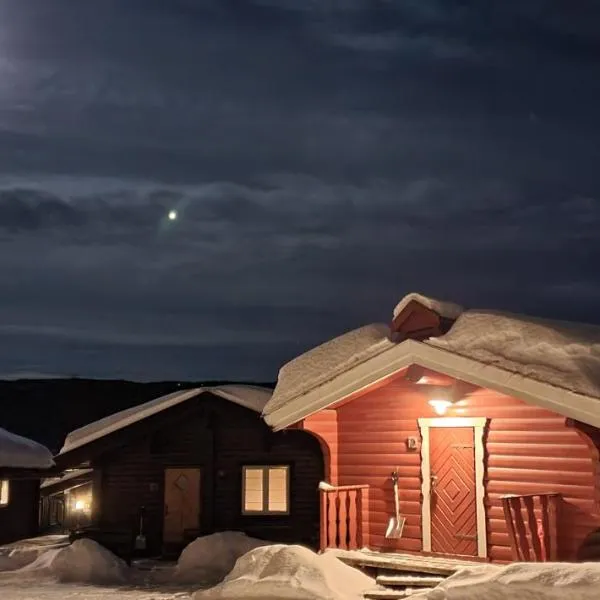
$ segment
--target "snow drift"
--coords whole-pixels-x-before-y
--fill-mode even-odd
[[[0,547],[0,572],[19,569],[33,562],[43,553],[49,550],[63,548],[69,545],[68,536],[60,534],[47,535],[11,543],[4,546]]]
[[[211,589],[198,591],[194,596],[194,600],[211,600],[215,599],[240,600],[362,600],[363,592],[376,586],[374,580],[355,569],[344,564],[332,555],[318,555],[304,547],[277,544],[254,549],[239,558],[231,572],[224,581]]]
[[[483,364],[495,366],[509,372],[587,396],[600,398],[600,327],[596,326],[539,319],[520,315],[492,311],[470,310],[463,313],[444,336],[429,339],[425,343],[475,360]]]
[[[291,400],[329,381],[371,358],[395,346],[390,337],[390,330],[388,325],[379,323],[373,323],[348,332],[324,343],[295,358],[281,367],[276,388],[262,414],[269,414],[277,410]]]
[[[22,568],[17,572],[29,575],[37,574],[54,576],[61,582],[69,582],[101,584],[123,583],[127,578],[128,568],[125,562],[91,539],[79,539],[69,546],[62,548],[51,549],[43,553],[32,563]]]
[[[412,595],[412,600],[590,600],[597,600],[600,587],[600,563],[515,563],[507,566],[484,565],[461,570],[433,589]]]
[[[180,583],[212,583],[220,581],[233,569],[239,557],[256,548],[269,544],[267,542],[249,537],[242,532],[225,531],[198,538],[187,546],[183,551],[178,561],[173,578]]]
[[[46,447],[32,440],[12,433],[0,427],[0,467],[15,468],[38,469],[47,469],[55,465],[51,452]]]

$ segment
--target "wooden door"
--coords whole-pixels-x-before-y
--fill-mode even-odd
[[[201,470],[197,468],[166,468],[165,474],[164,511],[163,540],[166,543],[176,543],[184,541],[184,530],[189,529],[198,529],[200,524],[201,502]]]
[[[477,556],[477,525],[474,432],[472,427],[433,427],[429,430],[430,442],[431,495],[431,552],[454,555]]]

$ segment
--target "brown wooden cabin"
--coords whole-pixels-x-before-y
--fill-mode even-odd
[[[590,548],[600,551],[598,529],[600,525],[600,398],[572,392],[440,349],[420,340],[446,333],[448,319],[416,301],[409,301],[403,309],[412,314],[398,314],[388,347],[328,377],[320,373],[302,393],[286,392],[286,367],[282,369],[277,387],[262,415],[275,430],[296,429],[312,432],[324,449],[326,477],[333,488],[321,490],[321,548],[355,549],[366,546],[375,551],[420,553],[473,558],[486,561],[591,559]],[[389,539],[384,535],[390,518],[395,515],[391,472],[398,472],[400,514],[407,519],[400,539]],[[450,392],[451,400],[435,404],[441,389]],[[330,343],[333,352],[340,352],[343,342]],[[328,352],[326,344],[318,352]]]
[[[41,475],[18,469],[8,470],[0,469],[0,545],[37,535],[38,531],[38,518],[39,492]]]
[[[319,502],[318,485],[324,475],[324,461],[320,445],[312,435],[301,431],[284,431],[273,433],[259,414],[272,391],[244,386],[223,386],[178,392],[105,419],[71,434],[55,460],[60,469],[91,469],[90,527],[84,532],[124,556],[131,547],[131,541],[141,529],[147,540],[147,553],[154,555],[176,555],[185,545],[199,535],[226,530],[241,530],[252,536],[280,542],[297,542],[316,547],[319,543]],[[251,403],[245,403],[244,394],[249,391],[255,396]],[[263,394],[264,401],[256,403],[256,394]]]
[[[40,489],[40,508],[39,512],[40,532],[45,533],[66,533],[91,525],[91,504],[92,490],[91,469],[76,469],[62,473],[59,477],[47,478],[42,481]]]
[[[38,515],[40,492],[40,480],[54,472],[53,467],[37,468],[28,468],[0,464],[0,544],[5,544],[38,535]],[[42,463],[51,462],[51,455],[49,451],[38,445],[42,454],[41,458],[34,458]],[[47,459],[43,460],[43,452],[47,452]],[[29,440],[25,440],[26,444],[35,444]],[[26,453],[31,448],[25,448]]]

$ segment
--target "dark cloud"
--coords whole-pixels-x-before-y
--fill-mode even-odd
[[[468,304],[534,312],[548,316],[597,321],[600,207],[597,151],[600,134],[599,4],[529,0],[517,3],[427,0],[400,2],[267,0],[54,2],[5,0],[0,35],[0,303],[1,373],[20,371],[148,378],[274,377],[279,365],[302,349],[367,321],[387,319],[398,296],[415,289]],[[171,223],[166,214],[175,208],[180,218]]]

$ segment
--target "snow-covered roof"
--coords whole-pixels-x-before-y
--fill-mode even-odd
[[[376,323],[358,328],[318,346],[299,356],[283,366],[279,372],[277,385],[269,402],[265,409],[264,415],[278,409],[292,399],[301,395],[305,392],[316,387],[350,369],[354,366],[386,350],[394,345],[389,337],[390,331],[388,325]]]
[[[32,440],[12,433],[0,427],[0,467],[9,468],[38,469],[48,469],[55,465],[51,452],[46,447]]]
[[[450,319],[455,319],[459,317],[464,310],[463,307],[457,304],[449,302],[437,300],[417,293],[409,293],[401,299],[394,309],[393,314],[394,319],[403,311],[410,302],[414,301],[435,312],[442,317]]]
[[[198,396],[203,393],[210,393],[259,413],[261,413],[272,394],[272,390],[258,386],[231,384],[233,385],[212,386],[200,387],[182,391],[177,391],[142,404],[108,416],[69,433],[59,454],[63,454],[90,443],[109,434]]]
[[[89,474],[93,473],[93,469],[76,469],[67,472],[61,476],[44,479],[41,484],[42,489],[50,487],[54,485],[82,477]]]
[[[600,398],[600,327],[566,322],[537,319],[526,316],[492,311],[470,310],[463,313],[444,336],[428,339],[425,343],[519,375],[588,396]]]
[[[388,377],[413,364],[417,364],[477,385],[494,389],[575,419],[600,427],[600,327],[596,326],[545,320],[493,311],[469,310],[462,312],[446,335],[421,342],[405,340],[395,344],[386,339],[372,345],[375,351],[358,351],[352,355],[351,345],[346,346],[342,361],[338,356],[337,345],[345,336],[323,345],[292,361],[282,368],[277,386],[263,413],[266,422],[275,429],[282,429]]]

